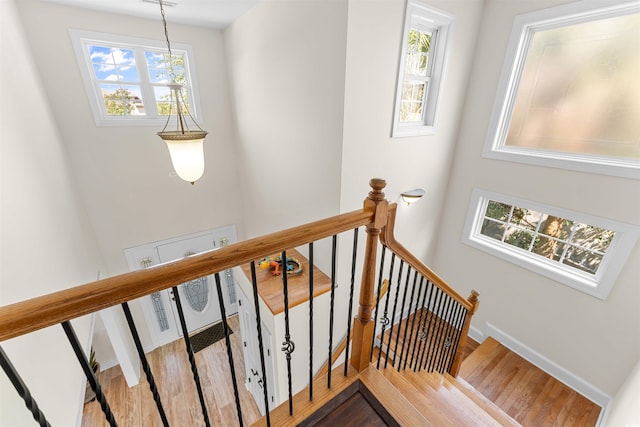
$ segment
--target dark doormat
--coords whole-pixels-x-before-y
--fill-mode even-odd
[[[196,353],[220,340],[224,338],[224,332],[223,323],[221,322],[191,336],[190,335],[190,340],[193,351]],[[228,330],[230,336],[233,332],[230,327]]]

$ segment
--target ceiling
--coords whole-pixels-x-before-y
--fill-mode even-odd
[[[167,21],[213,28],[224,28],[256,4],[260,0],[165,0],[164,7]],[[128,15],[152,19],[161,19],[159,4],[150,2],[154,0],[43,0],[43,1],[90,9],[105,11],[118,14]],[[170,3],[176,5],[171,7]]]

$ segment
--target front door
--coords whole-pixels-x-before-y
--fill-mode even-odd
[[[210,230],[133,247],[123,250],[130,270],[138,270],[206,251],[237,242],[234,224]],[[180,299],[189,333],[220,321],[221,315],[214,275],[191,281],[178,287]],[[168,289],[141,298],[140,302],[155,347],[167,344],[183,335],[172,290]],[[237,305],[233,272],[228,270],[220,273],[221,286],[227,317],[237,312]]]
[[[221,313],[213,275],[192,280],[177,287],[188,331],[192,332],[221,320]],[[161,263],[177,260],[195,254],[214,249],[214,245],[209,235],[204,235],[157,246],[158,255]],[[179,318],[173,290],[169,289],[168,293],[175,319],[179,322]],[[178,326],[178,333],[182,337],[182,328]]]

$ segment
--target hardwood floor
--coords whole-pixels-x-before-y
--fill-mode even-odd
[[[203,426],[204,422],[187,355],[182,339],[155,350],[147,355],[170,426]],[[210,421],[212,425],[239,425],[225,344],[222,340],[195,354],[196,362],[204,393]],[[118,424],[125,427],[152,426],[163,426],[149,387],[143,373],[139,385],[128,388],[119,366],[99,372],[98,378]],[[228,318],[229,324],[234,333],[230,336],[244,424],[248,426],[261,417],[253,399],[244,385],[245,380],[244,365],[238,315]],[[85,405],[81,426],[91,427],[108,426],[98,402],[94,401]]]
[[[481,345],[469,338],[462,352],[468,356],[463,363],[459,377],[463,386],[474,388],[519,423],[526,427],[561,426],[594,426],[597,421],[601,408],[545,373],[492,339],[488,339]],[[179,340],[147,354],[170,425],[187,426],[204,426],[200,407],[183,341]],[[212,425],[238,425],[235,403],[224,341],[223,340],[195,354],[210,419]],[[144,375],[137,386],[129,389],[118,366],[99,373],[99,379],[117,421],[122,426],[162,426],[161,421]],[[259,420],[260,415],[253,399],[245,387],[244,364],[238,317],[234,316],[228,320],[234,333],[230,336],[241,403],[244,425],[250,425]],[[85,405],[82,422],[83,427],[108,426],[98,403],[94,401]]]
[[[489,337],[463,362],[459,376],[521,424],[526,427],[559,426],[595,426],[600,412],[601,408],[597,405]]]

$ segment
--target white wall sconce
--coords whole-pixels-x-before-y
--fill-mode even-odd
[[[417,201],[425,195],[425,190],[420,188],[416,189],[415,189],[401,193],[401,197],[404,203],[405,202],[408,206],[412,203]]]

